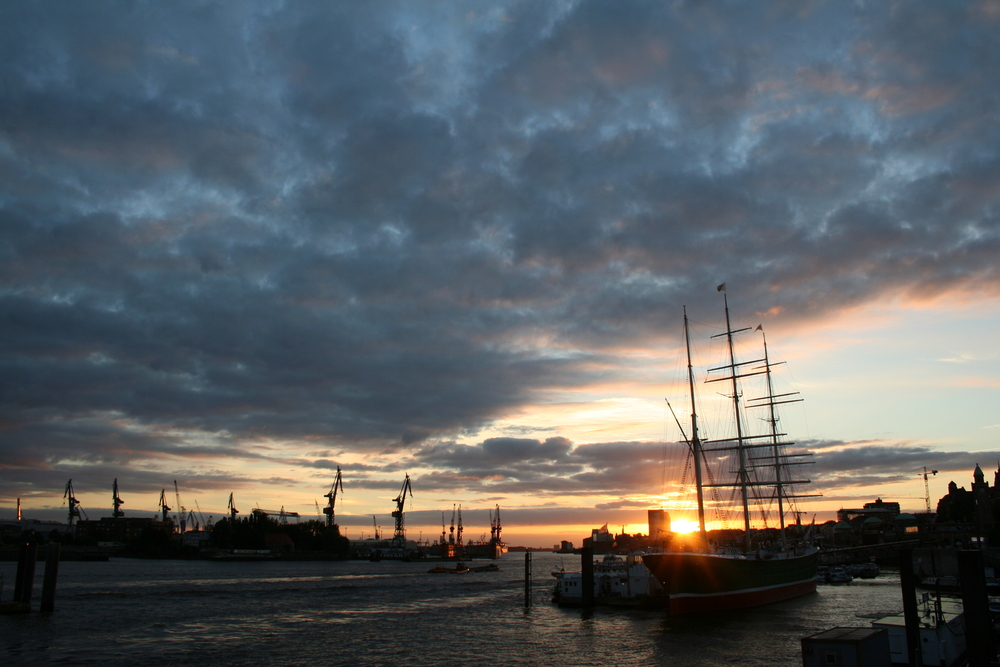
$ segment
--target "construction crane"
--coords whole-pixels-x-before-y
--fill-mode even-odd
[[[925,487],[925,496],[926,510],[929,514],[931,511],[930,496],[928,478],[929,475],[936,475],[938,472],[938,470],[932,470],[928,471],[927,467],[923,467],[923,473],[922,475]]]
[[[124,517],[124,512],[120,508],[124,503],[120,497],[117,482],[117,478],[115,478],[113,485],[113,518],[119,518]]]
[[[323,511],[326,516],[326,523],[327,527],[335,526],[335,506],[338,489],[343,494],[341,468],[338,466],[335,480],[325,497],[329,499],[327,505]]]
[[[236,515],[240,512],[236,508],[234,502],[234,496],[232,491],[229,496],[228,505],[228,511],[230,515],[230,521],[235,523],[236,519]]]
[[[457,546],[461,547],[463,543],[463,529],[461,509],[461,504],[459,504],[458,509],[458,518],[457,529],[456,542]]]
[[[285,511],[283,505],[279,511],[256,508],[252,509],[252,514],[263,517],[274,515],[279,516],[279,519],[282,524],[287,524],[287,517],[293,517],[298,521],[300,515],[297,512]]]
[[[499,505],[497,503],[495,513],[491,513],[491,543],[502,543],[502,530]]]
[[[177,482],[178,481],[174,480],[176,508],[178,512],[180,531],[183,534],[186,530],[186,518],[185,514],[186,510],[181,503],[179,496],[179,492]]]
[[[392,512],[392,516],[395,520],[395,528],[393,538],[393,542],[400,547],[405,547],[404,509],[407,492],[412,499],[412,492],[409,475],[407,473],[399,495],[393,500],[396,504],[396,509]]]
[[[165,489],[161,489],[161,494],[159,500],[159,504],[161,515],[161,521],[165,523],[168,521],[168,514],[171,508],[166,504],[165,495]]]
[[[66,485],[64,495],[64,499],[68,501],[68,526],[72,528],[74,518],[80,518],[82,510],[79,502],[75,497],[74,491],[72,483],[72,479],[69,479]],[[86,517],[85,512],[83,517]]]
[[[212,527],[211,514],[208,519],[210,520],[206,521],[198,503],[197,498],[195,502],[197,512],[199,517],[200,524],[207,529],[211,529]]]

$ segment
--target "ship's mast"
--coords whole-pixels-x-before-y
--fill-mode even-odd
[[[745,539],[748,550],[750,543],[750,516],[748,500],[748,474],[745,447],[740,408],[740,398],[733,342],[733,333],[731,326],[727,295],[723,292],[726,320],[726,334],[730,361],[732,396],[737,434],[736,448],[738,453],[739,461],[738,481],[741,495],[744,520]]]
[[[684,306],[684,326],[686,350],[687,354],[689,388],[692,408],[691,417],[692,436],[690,445],[694,460],[698,515],[700,534],[703,544],[707,543],[707,533],[705,517],[701,462],[702,456],[702,448],[697,425],[697,414],[695,405],[694,378],[691,356],[688,319],[686,312],[686,306]]]
[[[787,548],[787,542],[785,533],[784,510],[784,492],[781,474],[781,462],[779,452],[779,441],[777,425],[778,420],[775,406],[773,384],[765,334],[762,327],[758,326],[763,338],[764,356],[764,362],[766,373],[767,388],[770,411],[770,422],[771,426],[776,490],[780,528],[780,536],[782,548]]]

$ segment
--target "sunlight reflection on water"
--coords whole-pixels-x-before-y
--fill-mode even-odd
[[[840,587],[821,586],[816,594],[754,610],[699,617],[669,618],[663,612],[561,609],[551,604],[552,572],[561,560],[555,554],[535,553],[533,608],[523,608],[523,555],[510,553],[500,561],[501,571],[452,575],[427,574],[428,564],[385,561],[224,563],[115,559],[107,563],[62,563],[55,614],[0,617],[0,664],[92,664],[287,665],[466,665],[488,661],[506,665],[558,664],[563,665],[801,665],[799,638],[836,626],[868,626],[871,620],[857,615],[900,610],[898,577],[889,575]],[[13,580],[15,563],[1,563],[6,581]],[[575,559],[562,557],[569,569]]]

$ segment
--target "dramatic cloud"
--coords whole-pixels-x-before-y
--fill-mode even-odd
[[[634,349],[674,345],[681,304],[702,301],[724,280],[739,294],[740,310],[801,324],[892,295],[918,300],[949,293],[1000,295],[1000,108],[1000,15],[992,1],[924,4],[826,2],[747,4],[512,0],[449,5],[407,2],[326,6],[245,2],[206,5],[15,3],[0,8],[0,500],[56,492],[68,477],[87,477],[94,489],[116,474],[152,490],[184,470],[190,487],[205,490],[245,483],[321,483],[348,460],[363,484],[388,486],[412,463],[429,488],[490,494],[604,495],[626,504],[627,488],[659,493],[661,444],[571,442],[557,426],[502,423],[635,372]],[[946,466],[921,446],[881,445],[822,451],[819,472],[832,485],[854,474],[905,476],[921,465]]]

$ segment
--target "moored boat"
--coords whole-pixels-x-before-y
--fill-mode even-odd
[[[691,402],[691,438],[687,437],[678,421],[693,463],[700,538],[690,550],[643,555],[643,561],[661,584],[668,598],[670,615],[743,608],[771,603],[815,592],[817,583],[818,551],[813,545],[789,545],[785,532],[785,513],[788,500],[804,496],[790,493],[792,485],[809,483],[789,473],[793,466],[801,463],[802,452],[788,450],[793,443],[784,441],[778,430],[777,405],[800,400],[789,398],[795,394],[775,394],[771,378],[771,366],[764,338],[763,358],[738,362],[734,355],[733,335],[749,331],[750,327],[732,330],[727,298],[725,302],[726,331],[718,336],[725,336],[728,344],[728,362],[712,370],[725,373],[706,382],[726,381],[733,407],[734,437],[710,441],[701,441],[697,415],[688,318],[685,309],[684,326],[688,373],[687,378]],[[707,537],[704,490],[717,488],[733,488],[742,508],[744,543],[739,551],[720,552],[712,548]],[[782,544],[776,549],[751,548],[751,507],[753,503],[776,504]],[[742,413],[751,408],[765,408],[769,430],[759,435],[746,432]],[[703,483],[703,468],[708,466],[707,453],[727,462],[720,471],[735,470],[734,478],[726,480],[709,477],[710,484]],[[760,374],[767,379],[765,394],[744,401],[742,378]],[[754,331],[764,332],[759,325]]]
[[[463,574],[472,571],[468,566],[461,562],[456,562],[455,567],[451,568],[440,566],[429,569],[427,573],[438,573]]]
[[[591,601],[596,605],[650,608],[662,608],[666,601],[661,587],[644,563],[640,555],[630,555],[623,558],[607,557],[602,561],[595,561],[593,569],[593,584]],[[582,573],[559,570],[552,573],[556,580],[556,584],[553,595],[553,602],[562,607],[578,607],[585,604],[583,591],[584,579]]]

